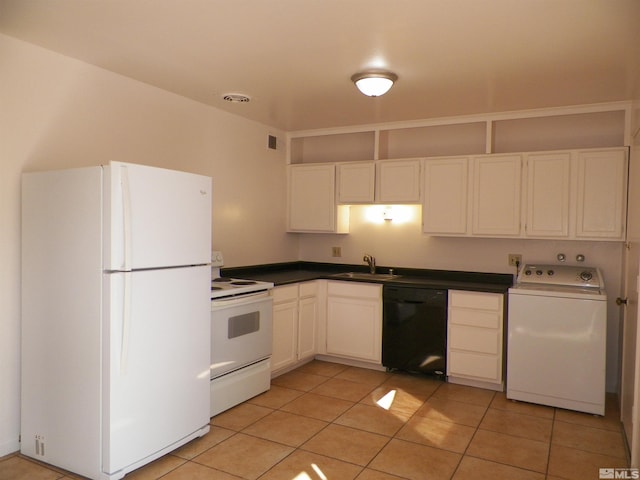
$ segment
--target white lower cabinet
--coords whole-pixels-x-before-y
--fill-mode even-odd
[[[370,284],[355,282],[328,281],[327,286],[326,344],[326,354],[334,356],[343,357],[381,364],[382,326],[382,286],[377,284]]]
[[[503,391],[503,330],[504,294],[493,293],[449,290],[448,323],[447,356],[447,377],[450,382],[482,387]]]
[[[318,282],[313,281],[299,284],[298,315],[297,355],[297,360],[303,360],[314,356],[316,352],[316,334],[318,326],[319,312]]]
[[[273,347],[271,361],[272,372],[276,372],[295,365],[300,361],[314,356],[316,352],[316,336],[319,304],[317,292],[318,288],[318,282],[312,281],[302,283],[275,287],[271,292],[273,299]]]

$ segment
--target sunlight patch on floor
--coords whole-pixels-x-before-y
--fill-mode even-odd
[[[394,390],[391,390],[378,400],[376,402],[377,405],[386,410],[389,410],[391,407],[395,398],[396,392],[395,388]]]
[[[312,463],[310,466],[317,476],[312,477],[305,471],[301,472],[295,476],[292,480],[312,480],[316,479],[323,480],[328,480],[326,476],[317,464]]]

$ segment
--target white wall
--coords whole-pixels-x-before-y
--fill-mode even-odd
[[[0,295],[0,457],[18,449],[19,421],[20,357],[20,175],[22,171],[95,165],[115,160],[154,165],[213,176],[213,247],[224,252],[227,266],[297,260],[297,237],[285,233],[286,174],[284,150],[267,150],[267,134],[277,135],[284,146],[284,134],[267,127],[14,39],[0,34]]]

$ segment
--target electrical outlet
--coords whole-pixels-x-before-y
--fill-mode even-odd
[[[513,267],[521,266],[522,264],[522,255],[520,254],[509,254],[508,257],[508,262],[510,266],[515,266]]]
[[[332,247],[332,256],[335,257],[341,257],[341,247],[337,246],[333,246],[335,247]]]

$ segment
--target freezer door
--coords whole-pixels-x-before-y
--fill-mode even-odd
[[[104,269],[111,271],[125,271],[172,266],[204,264],[210,262],[211,240],[211,193],[212,185],[210,177],[146,166],[111,161],[104,169],[104,228],[105,234]]]
[[[112,474],[178,442],[209,423],[210,303],[209,294],[210,270],[208,266],[105,274],[105,318],[103,335],[105,360],[103,366],[103,472]]]

